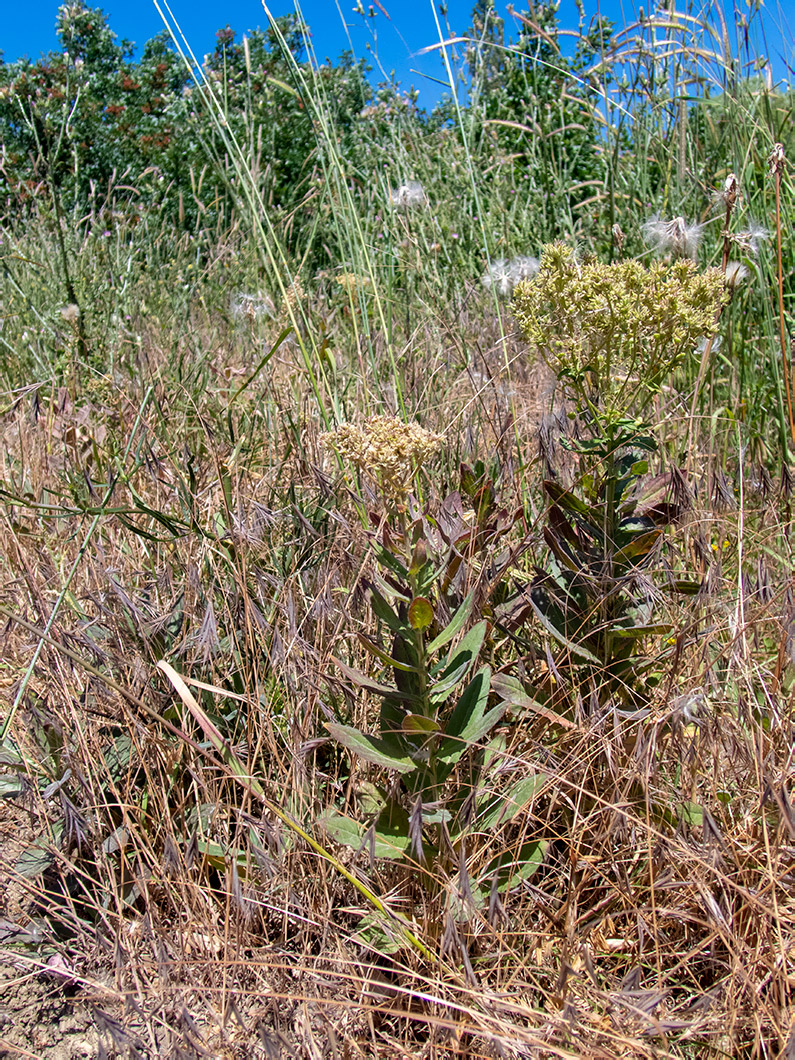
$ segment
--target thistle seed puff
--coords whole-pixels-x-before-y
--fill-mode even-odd
[[[493,260],[480,280],[486,290],[493,288],[501,298],[508,298],[518,283],[532,279],[539,270],[539,259],[529,255],[519,255],[509,260],[501,258]]]
[[[389,191],[389,201],[393,207],[407,210],[428,205],[428,199],[422,184],[417,181],[409,181]]]
[[[511,260],[509,266],[514,286],[520,282],[531,280],[538,272],[540,265],[538,258],[527,255],[520,255]]]
[[[231,302],[231,315],[238,320],[244,319],[250,322],[266,319],[272,319],[275,315],[275,308],[273,302],[267,295],[260,293],[240,293],[235,294]]]
[[[500,258],[493,261],[481,278],[482,285],[488,290],[493,287],[500,297],[507,298],[513,289],[514,283],[510,263],[505,259]]]
[[[678,258],[689,258],[695,260],[702,239],[704,226],[696,223],[687,224],[682,216],[666,221],[655,215],[643,224],[642,231],[644,240],[654,252],[662,256],[668,254]]]
[[[758,257],[762,244],[770,238],[770,231],[763,226],[753,221],[749,222],[748,229],[739,233],[732,237],[734,243],[742,249],[745,250],[754,257]]]
[[[340,425],[333,431],[321,435],[320,442],[325,449],[335,451],[377,481],[386,497],[393,499],[405,498],[410,491],[414,474],[440,447],[443,437],[414,423],[406,423],[392,416],[376,416],[367,420],[361,425],[346,423]]]
[[[733,290],[747,280],[750,274],[748,268],[739,261],[731,260],[727,262],[724,276],[727,287],[731,290]]]

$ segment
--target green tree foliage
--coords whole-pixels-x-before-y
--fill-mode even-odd
[[[252,166],[270,206],[291,208],[304,196],[311,181],[317,145],[311,112],[293,83],[288,60],[278,42],[279,33],[296,60],[302,56],[303,31],[295,17],[280,19],[277,30],[255,31],[239,42],[229,26],[218,32],[216,48],[204,61],[208,87],[196,88],[165,31],[147,42],[136,60],[131,42],[118,41],[102,11],[76,3],[59,8],[57,30],[62,49],[34,62],[25,59],[0,66],[0,120],[5,130],[5,149],[0,170],[0,210],[7,217],[25,209],[43,186],[53,182],[67,210],[114,183],[126,185],[135,208],[156,207],[184,226],[211,219],[229,205],[222,145],[214,133],[202,93],[213,92],[233,133],[249,150]],[[344,137],[370,94],[363,68],[344,55],[337,65],[320,68],[335,127]]]
[[[557,4],[552,0],[532,1],[524,14],[519,14],[520,32],[517,40],[506,42],[503,20],[497,16],[493,0],[479,0],[474,9],[467,60],[473,87],[471,103],[480,135],[491,140],[495,156],[502,160],[495,173],[506,163],[512,166],[518,178],[525,180],[526,194],[535,198],[545,224],[543,239],[559,234],[561,206],[565,212],[592,192],[590,184],[602,174],[603,166],[596,106],[596,87],[587,76],[586,70],[610,36],[611,24],[601,19],[589,33],[580,33],[575,53],[568,57],[562,50],[558,33]]]

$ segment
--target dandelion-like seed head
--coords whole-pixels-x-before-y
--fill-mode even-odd
[[[514,281],[510,263],[505,259],[500,258],[491,262],[481,279],[482,285],[488,290],[493,288],[501,297],[506,298],[511,294],[514,286]]]
[[[408,210],[428,205],[428,199],[423,185],[417,181],[409,181],[389,191],[389,203],[396,208]]]
[[[519,255],[510,261],[509,266],[514,286],[519,283],[524,281],[531,280],[538,272],[540,264],[538,258],[528,255]]]
[[[234,319],[245,320],[253,323],[262,319],[269,319],[275,317],[275,308],[273,302],[267,295],[260,293],[247,293],[241,292],[234,295],[231,302],[231,313]]]
[[[748,279],[750,274],[749,269],[739,261],[731,260],[727,262],[724,277],[727,288],[732,291]]]
[[[501,258],[492,261],[481,279],[482,285],[488,290],[493,288],[501,298],[508,298],[518,283],[531,279],[538,273],[539,263],[538,259],[529,255],[519,255],[509,260]]]
[[[442,436],[427,430],[414,422],[406,423],[392,416],[376,416],[367,420],[361,425],[346,423],[340,425],[333,431],[321,435],[320,440],[325,449],[334,451],[376,480],[387,498],[397,500],[405,498],[410,491],[414,474],[439,448],[443,440]]]
[[[746,251],[754,257],[758,257],[762,244],[770,238],[770,234],[769,230],[760,224],[752,221],[748,223],[748,228],[732,237],[735,244],[742,249]]]
[[[704,226],[696,223],[689,224],[680,216],[667,221],[656,215],[643,224],[642,233],[644,240],[659,256],[668,255],[678,258],[688,258],[695,260],[703,235]]]
[[[60,314],[63,320],[76,327],[81,315],[79,305],[72,303],[63,306],[60,310]]]

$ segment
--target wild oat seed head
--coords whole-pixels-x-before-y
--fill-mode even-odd
[[[390,191],[389,196],[390,206],[407,210],[428,205],[428,199],[422,184],[417,181],[409,181]]]
[[[377,481],[386,497],[393,499],[405,498],[410,491],[414,474],[441,446],[443,437],[412,422],[406,423],[392,416],[376,416],[367,420],[361,425],[346,423],[340,425],[333,431],[321,435],[320,441],[324,448],[335,451]]]
[[[524,334],[532,348],[543,356],[579,403],[599,407],[606,413],[620,415],[632,408],[640,414],[674,368],[693,352],[699,340],[714,335],[719,308],[729,299],[722,271],[713,268],[700,273],[692,261],[654,262],[648,268],[633,259],[608,265],[595,261],[579,262],[570,247],[560,243],[545,247],[536,279],[517,286],[512,307]]]
[[[687,224],[682,216],[666,221],[655,215],[642,225],[643,240],[659,255],[670,255],[674,257],[695,259],[703,236],[703,226],[696,223]]]

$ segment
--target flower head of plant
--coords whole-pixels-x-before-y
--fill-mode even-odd
[[[526,255],[518,255],[510,261],[509,266],[514,286],[523,281],[532,279],[537,274],[540,264],[537,257]]]
[[[731,260],[727,262],[724,275],[726,286],[732,291],[748,279],[750,274],[749,269],[739,261]]]
[[[378,483],[385,497],[392,500],[401,500],[408,496],[415,473],[439,448],[443,437],[412,422],[407,423],[392,416],[374,416],[362,424],[344,423],[331,432],[321,435],[320,442],[326,449],[333,450],[370,476]]]
[[[545,247],[536,279],[519,285],[514,296],[514,311],[527,340],[546,360],[581,407],[602,420],[614,421],[632,410],[640,416],[672,371],[695,350],[699,340],[715,335],[720,308],[729,297],[722,272],[713,268],[700,273],[692,261],[655,262],[648,268],[633,259],[609,265],[593,261],[580,263],[571,248],[559,243]]]
[[[506,259],[500,258],[491,262],[481,279],[482,285],[488,290],[493,288],[500,297],[507,298],[511,293],[515,285],[513,274],[510,264]]]
[[[336,282],[345,292],[353,295],[360,289],[367,288],[370,284],[370,280],[368,276],[360,276],[351,272],[343,272],[335,277]]]
[[[79,305],[72,303],[63,306],[60,310],[60,315],[64,320],[74,326],[76,326],[81,316]]]
[[[260,293],[255,294],[242,292],[234,295],[231,304],[231,311],[233,318],[247,320],[252,323],[262,319],[269,319],[275,317],[275,308],[273,302],[267,295]]]
[[[696,223],[689,224],[680,216],[667,221],[656,215],[644,223],[642,230],[644,240],[654,252],[662,256],[669,255],[676,258],[686,258],[695,259],[702,239],[704,226]]]
[[[284,309],[288,312],[295,309],[305,296],[305,292],[300,277],[296,276],[290,284],[286,287],[284,298]]]
[[[408,210],[428,205],[428,199],[422,184],[417,181],[409,181],[390,191],[389,196],[390,203],[393,207]]]
[[[746,251],[754,257],[758,257],[762,244],[770,238],[770,231],[763,226],[753,221],[749,223],[747,230],[740,232],[733,237],[733,240],[737,246]]]

